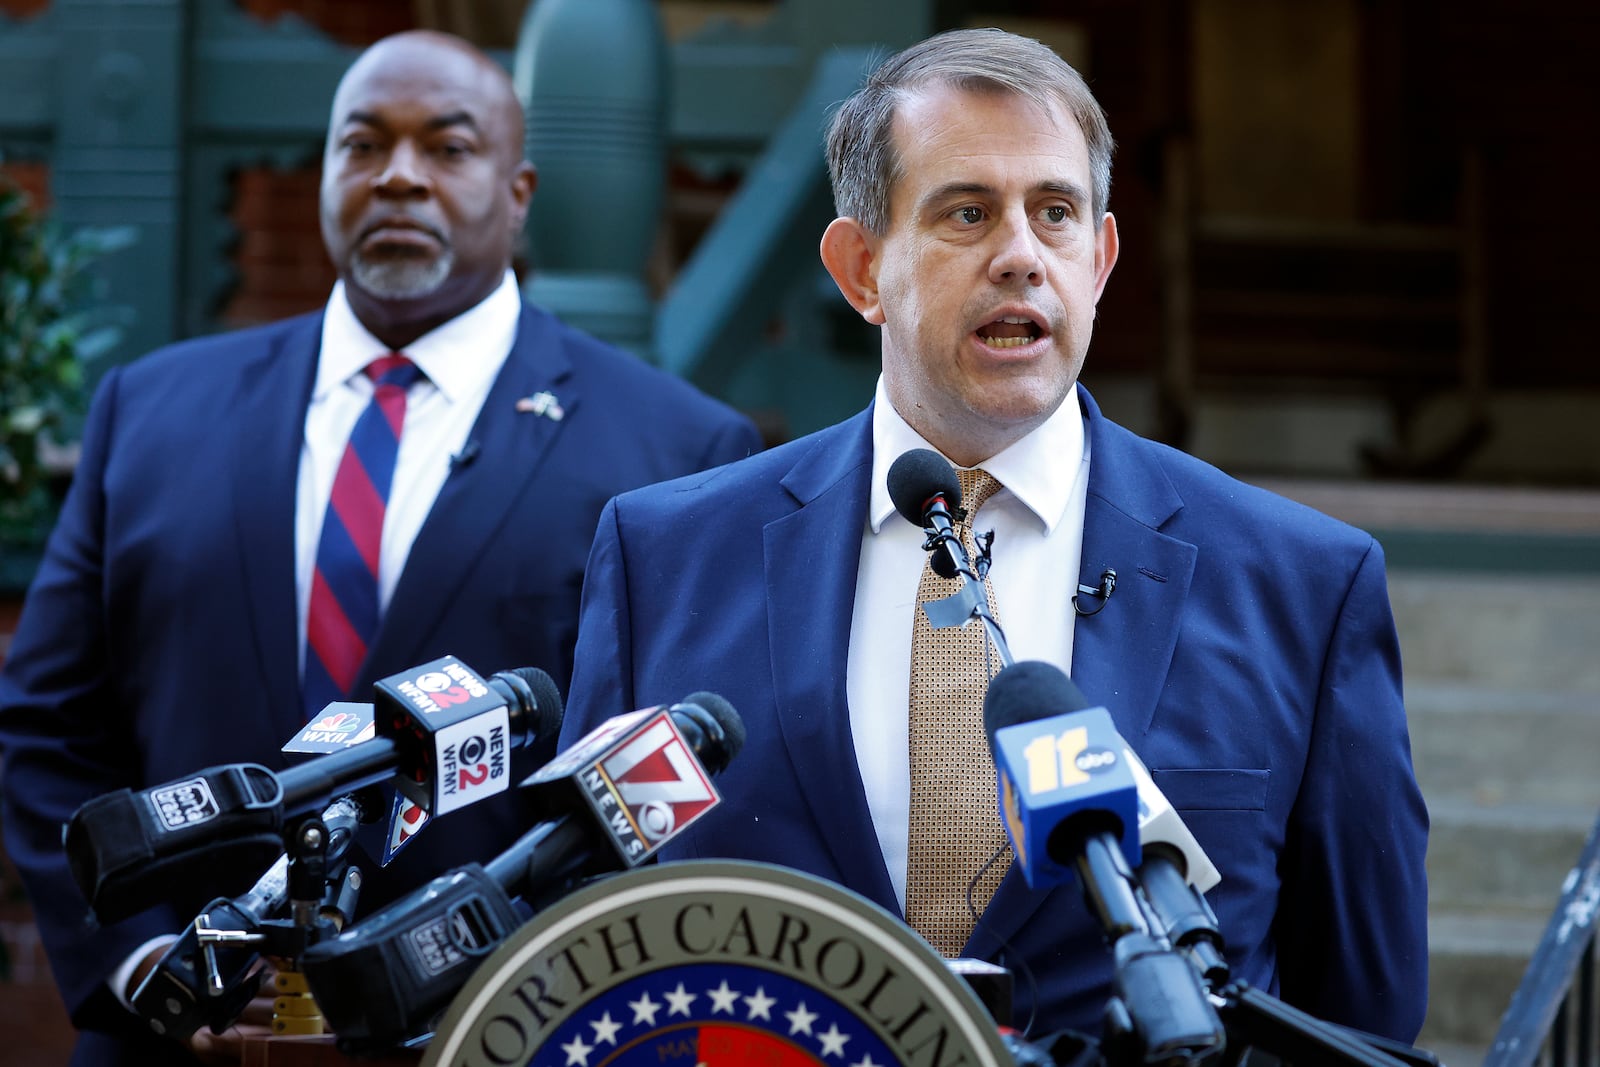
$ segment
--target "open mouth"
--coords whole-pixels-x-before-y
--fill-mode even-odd
[[[1007,315],[979,327],[975,332],[981,341],[990,347],[1003,349],[1020,347],[1031,343],[1044,335],[1042,328],[1031,318],[1024,316]]]

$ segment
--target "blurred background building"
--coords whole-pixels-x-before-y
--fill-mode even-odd
[[[333,279],[315,222],[321,140],[337,76],[361,46],[396,30],[430,26],[462,34],[501,58],[530,99],[530,156],[543,172],[520,269],[529,297],[750,411],[775,443],[838,420],[866,403],[878,372],[876,339],[835,292],[815,253],[831,210],[819,144],[826,115],[877,55],[946,27],[997,25],[1045,40],[1086,75],[1118,141],[1112,197],[1124,248],[1103,302],[1084,380],[1114,419],[1375,532],[1389,553],[1418,766],[1433,813],[1434,999],[1425,1038],[1468,1064],[1483,1054],[1600,803],[1600,664],[1600,344],[1596,340],[1600,200],[1589,191],[1598,167],[1600,6],[1576,0],[586,0],[0,0],[0,175],[20,183],[64,225],[135,224],[139,243],[105,261],[106,305],[124,326],[119,360],[171,340],[319,308]],[[11,969],[0,989],[0,1025],[49,1064],[68,1043],[14,880],[0,873],[0,937]],[[0,602],[0,656],[29,565],[14,557]],[[540,51],[529,28],[556,16],[581,47]]]

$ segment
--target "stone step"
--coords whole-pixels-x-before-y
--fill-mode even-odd
[[[1441,1042],[1430,1044],[1423,1044],[1419,1041],[1420,1046],[1433,1053],[1444,1067],[1481,1067],[1486,1055],[1486,1049],[1478,1046],[1452,1042]]]
[[[1592,810],[1600,808],[1600,774],[1596,774],[1596,760],[1600,755],[1600,692],[1553,691],[1407,680],[1405,698],[1415,766],[1427,799],[1465,799],[1480,805],[1521,804],[1572,805]]]
[[[1494,688],[1534,693],[1545,690],[1600,693],[1600,576],[1585,574],[1516,574],[1397,571],[1389,574],[1389,589],[1407,680],[1484,684]]]
[[[1533,804],[1486,806],[1463,801],[1429,799],[1431,824],[1427,862],[1430,912],[1495,914],[1544,921],[1555,907],[1564,882],[1581,853],[1597,814],[1594,808]]]
[[[1417,1043],[1426,1049],[1439,1045],[1487,1050],[1545,928],[1548,918],[1511,918],[1440,911],[1429,915],[1430,971],[1429,1011]]]

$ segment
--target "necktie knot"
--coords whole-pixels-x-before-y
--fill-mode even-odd
[[[394,386],[404,391],[422,377],[422,372],[408,357],[398,353],[392,353],[371,361],[363,371],[376,386]]]
[[[957,469],[957,475],[961,490],[961,507],[964,513],[961,525],[970,527],[972,518],[981,506],[991,497],[1004,487],[992,474],[980,468]]]

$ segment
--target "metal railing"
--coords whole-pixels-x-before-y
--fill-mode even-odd
[[[1504,1016],[1482,1067],[1531,1067],[1537,1063],[1553,1067],[1589,1067],[1600,1062],[1597,992],[1596,916],[1600,909],[1600,819],[1596,820],[1580,857],[1563,884],[1560,899]]]

